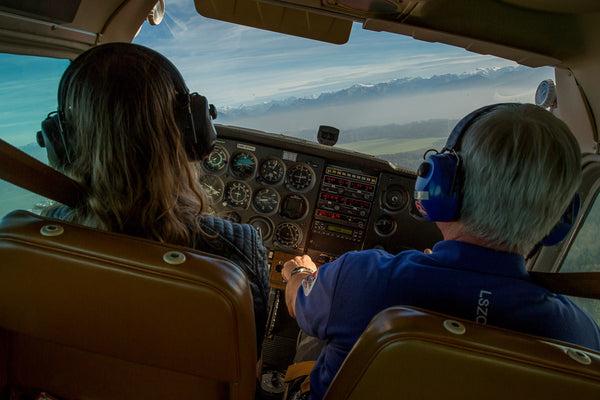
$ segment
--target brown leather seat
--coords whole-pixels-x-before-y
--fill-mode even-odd
[[[239,269],[222,258],[137,238],[104,232],[16,211],[4,218],[0,224],[0,389],[40,390],[68,399],[250,399],[254,397],[257,358],[252,298],[247,279]]]
[[[392,307],[381,312],[372,321],[348,356],[325,396],[325,400],[340,399],[486,399],[538,399],[600,399],[600,353],[565,343],[479,325],[439,314],[407,307]]]

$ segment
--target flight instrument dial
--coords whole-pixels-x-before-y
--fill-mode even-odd
[[[298,225],[294,223],[283,223],[278,225],[275,231],[274,235],[274,239],[276,243],[282,246],[290,248],[297,248],[301,243],[303,238],[302,231]]]
[[[218,172],[222,170],[227,165],[228,157],[227,151],[223,147],[219,145],[215,145],[212,151],[208,156],[203,162],[204,167],[209,171],[214,172]]]
[[[262,188],[257,191],[254,197],[253,201],[253,205],[256,210],[260,213],[267,214],[271,214],[277,210],[280,201],[279,194],[274,190],[270,188]]]
[[[256,160],[253,154],[247,151],[243,151],[236,154],[232,157],[231,164],[231,170],[236,177],[244,180],[249,178],[253,176],[256,169]]]
[[[228,184],[226,188],[227,202],[230,207],[236,208],[240,208],[244,209],[248,207],[249,201],[251,197],[251,188],[246,183],[237,181],[233,181]]]
[[[285,170],[284,165],[282,161],[276,158],[269,158],[261,163],[259,173],[260,176],[263,181],[268,184],[275,184],[281,181],[284,176]]]
[[[218,176],[214,175],[202,175],[199,180],[200,183],[205,192],[209,197],[211,204],[215,204],[221,200],[223,196],[224,188],[224,184],[222,180]]]
[[[262,217],[252,217],[248,223],[254,227],[260,235],[262,240],[264,241],[268,240],[271,236],[273,232],[273,226],[270,220],[266,218]]]
[[[309,190],[314,184],[315,178],[314,172],[310,166],[306,164],[302,163],[298,163],[291,166],[288,171],[286,179],[286,182],[289,188],[300,192]]]

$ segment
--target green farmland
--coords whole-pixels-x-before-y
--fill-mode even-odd
[[[388,154],[404,153],[423,149],[434,148],[440,140],[445,140],[445,137],[434,137],[432,138],[404,139],[396,139],[392,140],[385,138],[366,140],[350,143],[345,143],[338,146],[340,147],[355,151],[377,156]]]

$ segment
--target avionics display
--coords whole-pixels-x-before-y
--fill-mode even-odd
[[[339,226],[333,225],[328,225],[327,228],[328,231],[330,231],[347,235],[352,235],[354,231],[351,229]]]
[[[338,249],[342,252],[350,250],[360,249],[374,198],[378,178],[359,171],[330,165],[326,168],[319,195],[312,231],[312,241],[316,247],[320,246]]]

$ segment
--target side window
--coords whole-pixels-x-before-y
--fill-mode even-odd
[[[600,272],[600,247],[597,240],[600,236],[600,195],[597,193],[592,206],[585,218],[584,222],[567,254],[559,272]],[[589,313],[600,326],[600,300],[583,298],[570,297],[573,301]]]
[[[69,62],[68,60],[45,58],[7,54],[0,54],[0,138],[42,162],[47,163],[46,151],[36,143],[36,132],[40,130],[41,121],[52,111],[56,110],[57,104],[56,95],[59,81]],[[35,212],[48,203],[48,199],[4,181],[0,179],[0,218],[16,209],[23,209]]]

